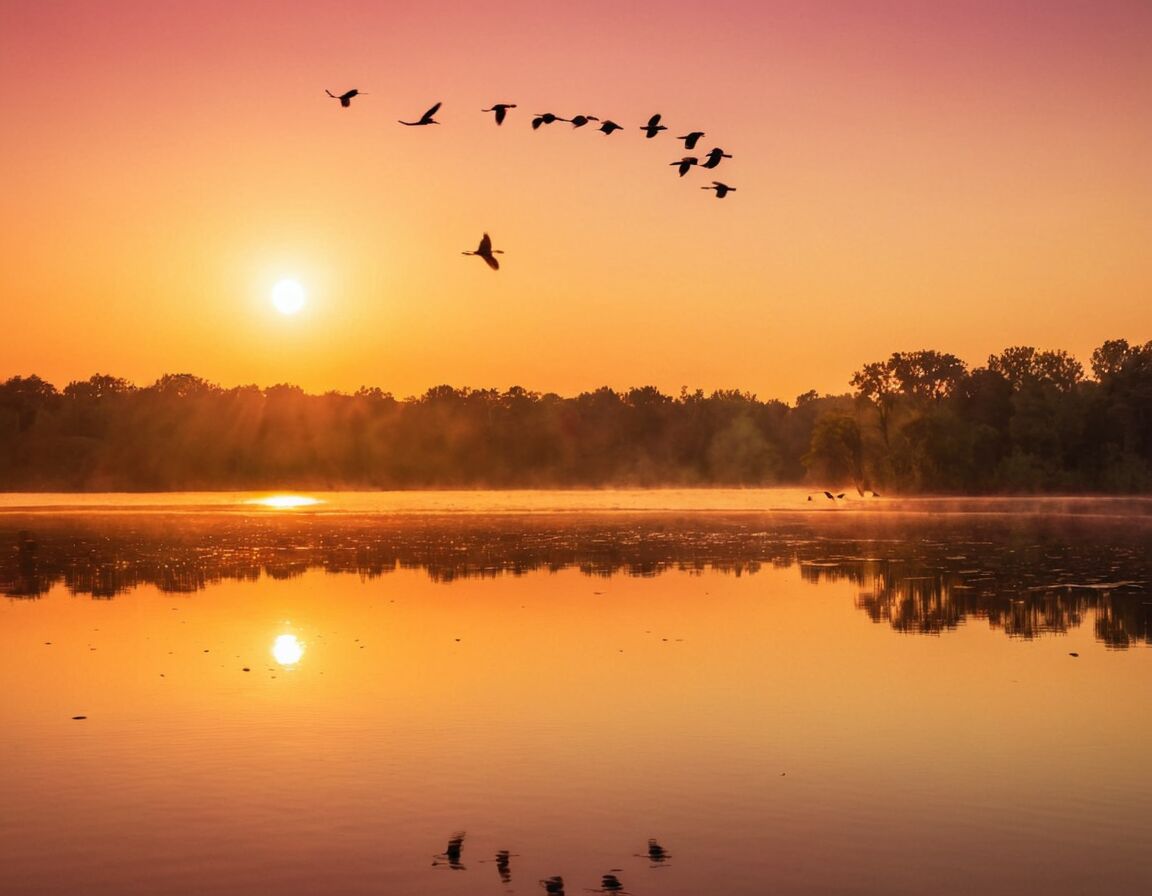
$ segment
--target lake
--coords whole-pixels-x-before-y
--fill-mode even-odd
[[[1143,893],[1152,887],[1152,499],[895,499],[777,490],[0,496],[0,864],[4,893],[22,894],[511,894],[874,894]]]

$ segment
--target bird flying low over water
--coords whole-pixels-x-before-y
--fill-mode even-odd
[[[715,190],[716,198],[721,199],[725,197],[729,192],[733,192],[737,189],[721,182],[713,181],[711,186],[707,186],[701,187],[701,189],[708,190]]]
[[[725,152],[719,147],[714,147],[707,155],[706,160],[702,163],[702,167],[710,169],[717,167],[722,159],[727,158],[729,159],[733,157]]]
[[[569,120],[572,124],[574,128],[582,127],[593,121],[599,121],[598,117],[585,115],[578,115]]]
[[[693,150],[699,138],[705,135],[704,132],[696,131],[689,132],[689,134],[677,137],[678,140],[684,140],[686,150]]]
[[[360,95],[360,91],[356,89],[351,89],[340,95],[337,95],[332,93],[326,89],[325,92],[328,96],[339,100],[341,107],[348,108],[353,97]]]
[[[491,240],[488,233],[484,233],[476,251],[463,251],[462,254],[469,255],[474,255],[483,258],[490,268],[494,270],[499,270],[499,261],[494,258],[494,254],[503,254],[503,250],[493,250],[491,244]]]
[[[551,113],[542,113],[544,114],[539,114],[532,120],[531,125],[533,129],[538,129],[543,124],[550,124],[556,121],[568,121]]]
[[[609,136],[613,131],[622,129],[622,126],[610,120],[606,120],[601,125],[598,130]]]
[[[648,123],[639,129],[646,131],[646,138],[654,138],[660,131],[668,129],[660,124],[661,114],[657,113],[650,117]]]
[[[499,103],[488,109],[482,109],[483,112],[495,112],[495,121],[497,125],[502,125],[505,119],[508,109],[512,108],[516,108],[516,104],[503,103]]]
[[[697,165],[699,160],[695,157],[686,157],[688,156],[682,158],[679,162],[668,163],[672,166],[678,166],[679,177],[682,177],[689,171],[691,167]]]
[[[442,103],[438,102],[426,111],[418,121],[411,122],[399,120],[399,123],[409,126],[421,126],[441,123],[435,121],[433,117],[441,107]]]

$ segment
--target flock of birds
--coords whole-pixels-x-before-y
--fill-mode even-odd
[[[452,870],[464,870],[462,855],[465,832],[460,832],[452,836],[444,853],[434,856],[433,866],[445,865]],[[612,869],[602,875],[600,887],[589,891],[614,896],[628,896],[618,876],[621,869]],[[647,852],[635,856],[648,859],[652,867],[658,867],[666,864],[672,855],[655,839],[649,839]],[[502,882],[506,884],[511,883],[510,859],[515,855],[506,850],[499,850],[494,859],[498,874]],[[549,896],[565,896],[565,886],[563,876],[558,875],[539,880],[539,884]]]
[[[599,123],[598,130],[608,136],[625,127],[609,119],[602,120],[597,116],[581,114],[566,119],[550,112],[534,115],[530,122],[533,130],[559,122],[570,123],[575,130],[594,122]],[[676,168],[682,178],[695,166],[710,170],[717,168],[725,158],[730,160],[733,156],[719,147],[714,147],[704,155],[687,155],[668,164]],[[481,257],[492,270],[499,270],[499,261],[493,256],[504,251],[493,249],[489,235],[485,232],[476,250],[461,253]],[[442,102],[437,102],[414,121],[397,120],[401,125],[416,127],[442,124],[434,118],[442,107]],[[646,139],[653,139],[668,128],[661,123],[661,113],[653,114],[639,129],[644,132]],[[496,126],[503,125],[511,109],[518,108],[516,103],[497,103],[481,112],[494,114]],[[341,107],[349,108],[353,99],[364,94],[359,89],[351,89],[337,95],[326,89],[325,94],[338,101]],[[713,191],[716,198],[723,199],[737,188],[715,179],[710,186],[704,186],[700,189]],[[705,132],[694,130],[675,139],[682,141],[686,151],[693,152]]]

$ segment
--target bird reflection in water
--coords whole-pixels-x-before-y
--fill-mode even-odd
[[[593,892],[596,892],[610,896],[628,896],[627,892],[618,878],[615,873],[605,873],[602,877],[600,888]],[[612,869],[613,872],[619,871],[621,869]]]
[[[433,866],[445,865],[452,870],[464,870],[465,866],[461,863],[462,847],[466,832],[458,832],[452,836],[444,853],[434,856]]]
[[[653,867],[661,866],[666,864],[670,860],[671,856],[655,839],[649,839],[646,857],[651,861]]]
[[[510,853],[508,850],[500,850],[497,854],[495,859],[497,871],[500,878],[501,882],[507,884],[511,882],[511,877],[509,865]]]

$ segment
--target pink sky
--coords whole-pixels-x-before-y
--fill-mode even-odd
[[[36,372],[60,386],[101,370],[145,383],[165,372],[190,371],[224,384],[296,382],[315,392],[376,384],[403,396],[439,383],[577,392],[598,386],[736,387],[787,400],[808,389],[843,392],[854,369],[898,351],[937,347],[975,364],[1012,343],[1065,348],[1083,359],[1106,338],[1152,339],[1152,115],[1152,7],[1143,2],[846,2],[490,4],[57,2],[8,7],[0,34],[0,97],[8,138],[0,146],[6,211],[0,224],[0,378]],[[673,137],[696,128],[735,158],[679,179],[669,164],[686,153]],[[532,132],[531,112],[592,113],[628,125],[612,137],[560,124]],[[310,291],[306,311],[284,319],[267,302],[272,283],[293,275]],[[506,252],[500,273],[462,255],[486,229]],[[439,128],[400,127],[435,101],[443,101]],[[500,100],[519,104],[500,130],[478,110]],[[649,142],[636,128],[659,111],[672,130]],[[366,92],[345,111],[322,93],[353,87]],[[699,188],[715,177],[738,187],[722,202]]]

